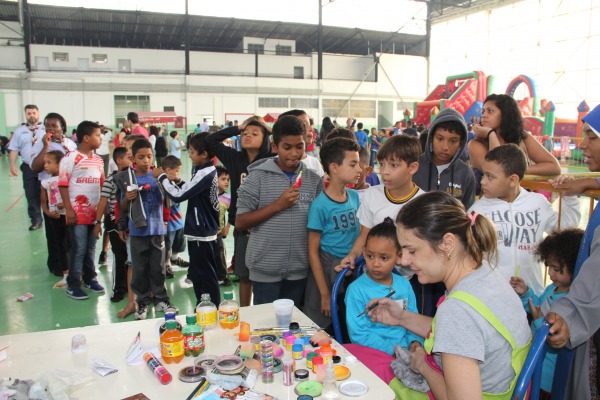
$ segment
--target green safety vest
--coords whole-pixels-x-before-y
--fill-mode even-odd
[[[516,383],[528,353],[531,343],[531,336],[526,345],[518,348],[514,339],[510,333],[506,328],[484,303],[474,296],[464,291],[456,291],[447,297],[463,301],[469,305],[483,317],[505,338],[512,348],[511,359],[511,363],[515,376],[511,382],[508,390],[502,393],[494,394],[483,392],[483,400],[510,400],[514,390]],[[406,388],[396,377],[389,385],[395,391],[397,399],[408,400],[429,399],[428,394],[414,391]],[[434,316],[432,323],[431,331],[424,343],[424,348],[427,353],[431,355],[434,345],[436,320]]]

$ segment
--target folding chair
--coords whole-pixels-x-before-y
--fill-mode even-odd
[[[511,400],[521,400],[525,399],[529,388],[529,400],[539,400],[543,361],[548,347],[546,340],[548,335],[550,326],[548,322],[544,321],[534,338],[513,392]]]
[[[338,312],[338,293],[346,275],[346,273],[352,270],[350,267],[346,267],[338,275],[334,283],[331,294],[331,306],[332,322],[336,341],[341,344],[343,340]],[[355,264],[356,276],[358,277],[362,272],[365,262],[363,257],[360,257],[355,260]]]

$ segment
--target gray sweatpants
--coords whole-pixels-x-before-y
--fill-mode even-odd
[[[303,312],[313,321],[319,326],[324,329],[328,327],[331,323],[331,318],[324,316],[321,312],[321,295],[311,269],[310,268],[306,284],[304,305]],[[326,282],[331,293],[334,283],[338,273],[335,271],[334,267],[340,263],[341,258],[337,258],[330,254],[321,250],[320,249],[319,254]],[[341,294],[344,288],[340,288],[340,292]]]
[[[162,301],[169,299],[167,293],[165,285],[165,277],[164,256],[165,252],[164,237],[160,235],[152,236],[130,236],[130,255],[132,263],[132,271],[131,288],[137,296],[137,303],[147,305],[153,302],[157,304]]]

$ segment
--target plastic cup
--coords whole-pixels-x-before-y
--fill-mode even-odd
[[[77,334],[72,337],[71,350],[74,353],[80,353],[85,352],[87,351],[86,338],[83,334]]]
[[[279,299],[272,302],[276,318],[276,322],[278,327],[288,327],[292,320],[294,304],[293,300],[289,299]]]

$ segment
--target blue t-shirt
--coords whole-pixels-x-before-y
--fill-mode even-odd
[[[374,141],[373,138],[374,135],[372,135],[369,137],[369,141],[371,145],[371,151],[378,151],[379,147],[379,144]],[[379,140],[379,138],[376,139]]]
[[[548,313],[552,304],[558,299],[567,295],[569,292],[555,293],[556,287],[554,284],[550,284],[540,296],[535,295],[531,288],[528,289],[528,292],[521,296],[521,300],[526,311],[530,314],[528,299],[531,298],[535,306],[539,306],[544,316]],[[559,350],[549,347],[545,355],[542,368],[542,372],[541,389],[548,392],[551,392],[558,351]],[[545,320],[545,316],[535,320],[531,323],[532,333],[535,337],[535,335]]]
[[[136,175],[137,184],[140,189],[137,195],[141,196],[144,212],[146,217],[147,227],[142,229],[136,229],[132,220],[129,218],[129,230],[131,236],[142,236],[165,235],[166,231],[163,219],[163,198],[157,182],[151,172],[141,176]]]
[[[332,200],[324,191],[319,194],[310,206],[308,213],[308,231],[321,232],[320,248],[324,251],[336,257],[342,258],[348,254],[360,233],[360,224],[356,215],[360,204],[358,193],[350,188],[347,192],[347,200],[342,203]]]
[[[422,343],[424,339],[400,326],[391,326],[376,322],[372,322],[368,315],[357,317],[360,313],[364,311],[369,301],[374,298],[382,298],[390,292],[389,287],[374,281],[365,272],[348,287],[345,298],[348,331],[351,342],[359,344],[382,351],[388,354],[393,354],[393,349],[396,344],[407,349],[413,340]],[[402,307],[411,312],[417,313],[416,300],[414,292],[408,280],[396,274],[392,274],[392,286],[396,293],[390,298],[400,303]]]
[[[360,129],[355,132],[355,136],[357,141],[361,147],[366,148],[366,147],[368,140],[367,134],[361,129]]]
[[[176,149],[182,144],[177,140],[172,138],[171,141],[171,152],[170,154],[178,158],[181,158],[181,151],[180,149]]]

